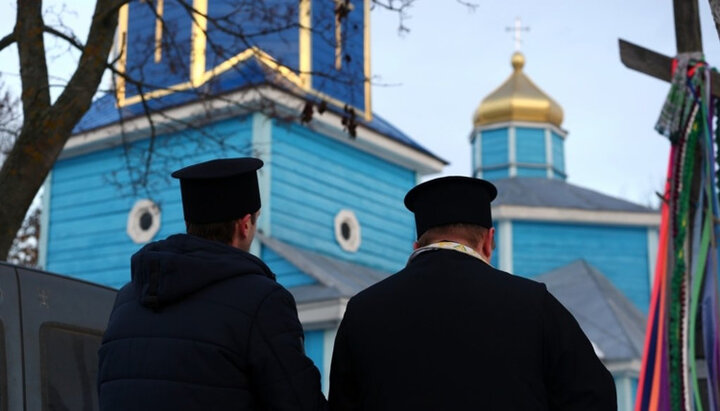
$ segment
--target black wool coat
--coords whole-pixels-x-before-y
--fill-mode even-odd
[[[98,391],[101,410],[319,410],[327,408],[320,386],[320,374],[303,350],[303,334],[292,295],[275,281],[272,272],[261,260],[248,253],[220,243],[189,235],[174,235],[165,240],[149,244],[132,257],[132,279],[118,294],[99,353]]]
[[[331,368],[329,402],[331,411],[363,410],[616,410],[615,380],[595,355],[591,344],[571,314],[539,283],[500,271],[472,256],[455,251],[442,249],[418,254],[403,270],[351,298],[337,334]]]

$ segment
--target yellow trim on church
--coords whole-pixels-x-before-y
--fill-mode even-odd
[[[128,25],[129,4],[124,4],[119,10],[118,20],[117,41],[116,50],[118,54],[117,69],[119,72],[124,73],[126,69],[127,59],[127,49],[126,44]],[[117,104],[120,108],[126,105],[125,98],[125,79],[121,76],[116,76],[116,94]]]
[[[371,49],[370,45],[371,39],[371,34],[370,30],[371,26],[370,21],[370,0],[364,0],[364,76],[365,108],[364,117],[367,122],[372,121],[371,96]]]
[[[269,54],[257,47],[251,47],[224,61],[210,70],[206,70],[207,24],[208,0],[193,0],[193,24],[191,34],[190,77],[189,81],[126,98],[125,79],[117,75],[116,86],[117,106],[122,107],[138,103],[145,100],[163,97],[176,92],[189,90],[200,86],[213,78],[229,70],[239,63],[253,57],[299,88],[340,108],[346,107],[346,103],[312,88],[312,19],[311,0],[300,0],[298,12],[299,16],[299,74],[280,64]],[[365,110],[360,110],[356,107],[350,106],[368,122],[372,119],[370,100],[371,91],[370,76],[370,0],[364,0],[364,86]],[[125,39],[128,27],[128,5],[121,6],[118,24],[118,48],[120,55],[118,62],[118,71],[124,72],[126,68],[127,46]],[[158,41],[156,26],[156,47]],[[156,62],[158,52],[156,48]]]
[[[164,4],[163,0],[157,0],[156,9],[156,15],[155,40],[155,50],[154,61],[157,63],[161,61],[162,57],[162,45],[163,23],[163,14]]]
[[[302,85],[304,89],[309,90],[312,88],[312,78],[311,74],[312,68],[312,62],[311,58],[312,52],[312,31],[311,33],[312,17],[311,0],[300,0],[299,9],[299,68]]]
[[[190,65],[190,83],[196,87],[203,85],[206,72],[206,57],[207,35],[207,0],[193,0],[193,22],[191,36],[191,40],[192,44],[191,48]]]

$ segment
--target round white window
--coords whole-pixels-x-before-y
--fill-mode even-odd
[[[354,213],[349,210],[342,210],[335,215],[334,223],[336,240],[343,250],[350,252],[355,252],[359,249],[361,242],[361,227]]]
[[[151,240],[159,230],[161,221],[161,213],[160,209],[155,203],[148,199],[143,199],[137,201],[128,215],[127,226],[127,234],[136,244],[145,243]]]

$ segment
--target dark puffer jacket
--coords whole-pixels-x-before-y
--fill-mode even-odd
[[[320,388],[320,374],[303,350],[303,334],[292,295],[274,280],[274,275],[261,260],[250,254],[226,245],[189,235],[174,235],[165,240],[147,245],[132,257],[132,281],[120,290],[99,353],[98,389],[101,410],[325,410],[326,403]]]

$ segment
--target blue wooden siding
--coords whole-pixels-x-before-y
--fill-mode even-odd
[[[508,129],[506,128],[491,130],[481,132],[481,136],[480,141],[482,145],[481,150],[481,162],[480,167],[484,168],[496,165],[503,165],[509,163],[508,138]]]
[[[484,170],[482,174],[482,178],[488,180],[496,180],[509,177],[509,169],[507,168],[500,168],[502,169],[488,170]]]
[[[647,229],[643,227],[632,227],[544,223],[516,221],[513,224],[513,267],[515,274],[532,278],[538,275],[565,265],[582,258],[599,270],[643,312],[647,312],[649,300]]]
[[[524,167],[518,166],[516,175],[519,177],[547,177],[547,168]]]
[[[537,128],[517,127],[515,140],[516,144],[516,162],[520,163],[535,164],[546,164],[547,162],[546,156],[545,133],[544,129]]]
[[[304,343],[306,355],[311,359],[320,372],[321,376],[321,381],[325,381],[324,375],[325,371],[324,362],[324,330],[315,330],[311,331],[304,331],[305,339]],[[323,387],[324,390],[327,387]]]
[[[552,131],[552,139],[553,167],[557,170],[564,174],[565,173],[564,148],[564,141],[562,137],[556,133]]]
[[[404,208],[403,199],[408,190],[415,185],[416,176],[414,171],[398,166],[297,125],[277,122],[273,125],[271,231],[273,236],[284,241],[334,257],[393,272],[401,268],[405,263],[415,239],[414,221],[411,213]],[[361,244],[359,250],[354,253],[343,251],[335,239],[334,228],[334,216],[342,209],[348,209],[354,212],[361,226]]]
[[[301,271],[296,267],[267,247],[262,247],[262,259],[277,276],[277,281],[285,287],[287,288],[305,285],[316,284],[317,280]]]
[[[47,270],[114,287],[120,287],[129,280],[130,256],[144,245],[132,242],[126,232],[128,214],[137,200],[150,197],[162,210],[161,227],[154,240],[185,231],[178,180],[169,177],[170,172],[184,166],[214,158],[247,155],[250,148],[250,123],[246,117],[224,121],[200,130],[190,130],[156,137],[154,144],[155,171],[148,175],[150,190],[134,192],[130,183],[130,175],[138,176],[143,170],[143,158],[139,156],[148,151],[149,139],[136,142],[128,146],[129,164],[123,147],[117,147],[59,161],[53,169],[47,256]]]

